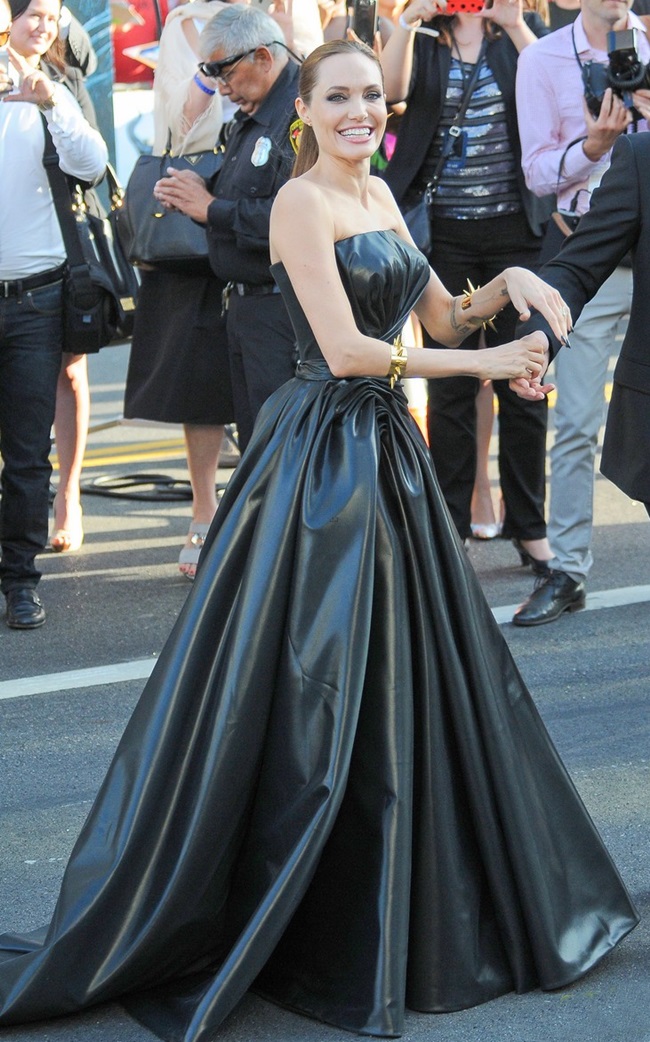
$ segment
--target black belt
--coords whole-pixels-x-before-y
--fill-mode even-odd
[[[278,294],[280,291],[276,283],[260,284],[251,284],[239,282],[233,282],[229,284],[232,290],[240,296],[245,296],[252,295],[257,296],[261,295]]]
[[[21,279],[6,281],[8,280],[0,280],[0,296],[7,298],[13,296],[20,297],[23,293],[33,289],[39,288],[54,284],[62,280],[65,269],[65,264],[59,265],[59,267],[34,276],[28,276]]]

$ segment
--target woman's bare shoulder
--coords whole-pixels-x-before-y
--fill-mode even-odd
[[[279,190],[277,194],[277,199],[285,203],[289,202],[293,203],[322,202],[323,198],[323,193],[319,186],[314,182],[304,176],[290,178]]]
[[[277,193],[273,208],[276,218],[289,216],[294,221],[298,221],[302,224],[312,225],[316,221],[321,221],[325,218],[329,224],[331,216],[326,195],[317,183],[303,176],[291,179],[284,184]]]

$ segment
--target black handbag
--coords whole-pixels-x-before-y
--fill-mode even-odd
[[[45,137],[44,164],[50,185],[67,256],[63,293],[63,349],[74,354],[94,353],[113,341],[121,341],[131,336],[139,283],[139,278],[123,251],[115,230],[116,217],[121,205],[124,192],[111,166],[106,167],[112,212],[105,217],[91,213],[86,203],[82,186],[76,183],[71,192],[67,177],[60,168],[58,155],[44,119]]]
[[[177,211],[166,210],[154,196],[153,189],[157,181],[165,176],[170,163],[176,169],[190,169],[208,182],[219,172],[223,161],[223,147],[217,143],[212,150],[174,157],[171,152],[171,131],[162,156],[139,155],[126,187],[124,205],[118,215],[118,232],[127,255],[132,263],[144,267],[152,267],[169,272],[207,274],[211,271],[208,256],[208,248],[205,229],[187,216]]]
[[[415,244],[422,253],[427,254],[431,251],[431,210],[433,198],[437,191],[440,178],[446,161],[453,153],[472,94],[479,75],[483,57],[487,47],[487,41],[484,39],[471,76],[467,84],[460,106],[446,135],[441,153],[432,176],[426,185],[422,195],[416,204],[403,211],[403,218]]]

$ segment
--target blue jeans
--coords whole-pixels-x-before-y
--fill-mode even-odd
[[[27,291],[20,297],[0,298],[0,452],[4,461],[0,482],[2,494],[0,502],[0,588],[4,594],[15,587],[36,587],[41,573],[35,568],[35,557],[46,546],[48,531],[51,431],[55,411],[56,389],[62,354],[62,286],[61,282]]]

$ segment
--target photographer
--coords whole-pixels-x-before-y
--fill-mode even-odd
[[[607,86],[597,107],[598,65],[607,67],[610,30],[637,29],[638,64],[646,67],[650,59],[650,48],[642,22],[630,10],[632,0],[582,0],[580,14],[573,24],[560,29],[527,48],[519,57],[517,80],[517,102],[523,166],[527,184],[539,196],[556,192],[558,209],[578,216],[588,210],[592,193],[609,165],[612,146],[623,133],[648,130],[644,117],[650,113],[650,90],[644,88],[632,94],[636,120],[620,93]],[[560,352],[553,377],[558,392],[555,413],[555,438],[551,453],[551,489],[548,535],[554,557],[548,574],[514,616],[516,625],[536,625],[556,620],[563,612],[577,610],[585,605],[585,582],[592,564],[591,549],[595,452],[605,404],[604,390],[616,333],[631,308],[632,272],[625,262],[618,265],[583,311],[571,337],[572,350]],[[592,95],[590,112],[585,95]]]

